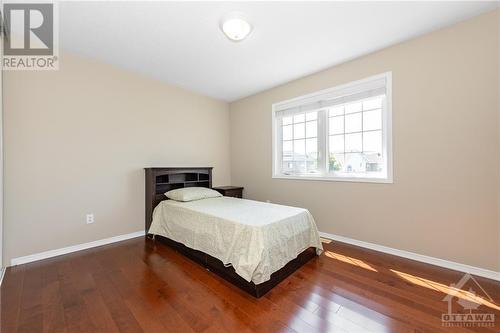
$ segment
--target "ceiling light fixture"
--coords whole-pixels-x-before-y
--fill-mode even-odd
[[[232,13],[225,17],[221,22],[220,27],[222,31],[230,40],[235,42],[240,41],[246,38],[250,34],[252,27],[244,17],[241,13]]]

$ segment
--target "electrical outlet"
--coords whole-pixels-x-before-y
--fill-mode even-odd
[[[87,224],[91,224],[94,223],[94,215],[92,214],[87,214],[86,217],[86,222]]]

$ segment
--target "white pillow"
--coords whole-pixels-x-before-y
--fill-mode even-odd
[[[211,198],[220,197],[223,195],[218,192],[209,188],[203,187],[184,187],[186,188],[181,188],[169,191],[165,193],[165,196],[172,200],[185,202],[197,200]]]

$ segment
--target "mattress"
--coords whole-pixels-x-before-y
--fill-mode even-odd
[[[272,273],[280,269],[309,247],[315,247],[318,254],[322,253],[322,246],[314,219],[307,209],[229,197],[218,197],[187,202],[181,202],[170,200],[163,201],[155,208],[149,233],[166,237],[183,244],[190,248],[204,252],[220,260],[227,266],[232,265],[238,275],[249,281],[259,284],[269,280]]]

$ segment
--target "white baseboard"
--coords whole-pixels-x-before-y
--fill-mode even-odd
[[[438,266],[487,278],[498,281],[500,281],[500,272],[493,271],[468,265],[446,260],[397,249],[362,241],[357,240],[341,236],[323,232],[320,232],[320,236],[337,241],[354,245],[389,254],[405,258]]]
[[[19,265],[49,258],[66,254],[87,249],[100,246],[109,244],[142,236],[146,236],[144,230],[135,232],[123,235],[116,236],[108,238],[77,245],[62,248],[38,253],[26,256],[11,259],[11,266]]]

